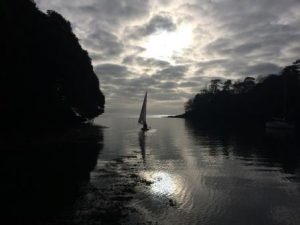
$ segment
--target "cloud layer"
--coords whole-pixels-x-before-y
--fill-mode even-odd
[[[192,0],[163,1],[153,0],[55,0],[51,1],[41,0],[36,0],[38,6],[43,10],[51,9],[59,12],[72,23],[73,29],[92,59],[95,71],[100,79],[102,88],[107,97],[108,107],[109,112],[125,109],[134,111],[138,110],[144,92],[148,89],[150,102],[149,110],[155,113],[178,113],[182,111],[184,101],[205,86],[210,79],[215,77],[241,79],[246,76],[258,76],[278,72],[282,67],[300,58],[300,0],[262,0],[258,1],[248,0]],[[191,43],[183,49],[173,49],[171,57],[163,58],[153,55],[147,57],[148,43],[151,38],[159,40],[160,35],[175,34],[186,27],[192,30]],[[176,40],[171,40],[172,45],[181,44],[184,40],[181,36]],[[166,48],[167,44],[162,42],[161,48],[155,49],[158,53]]]

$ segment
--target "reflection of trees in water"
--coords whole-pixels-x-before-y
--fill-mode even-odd
[[[254,158],[260,159],[265,166],[279,166],[287,173],[295,173],[295,171],[298,167],[300,162],[300,154],[298,150],[300,148],[300,144],[295,137],[288,135],[274,136],[266,133],[265,130],[259,127],[248,124],[244,126],[237,126],[232,124],[220,123],[196,123],[185,119],[185,125],[196,144],[209,147],[209,151],[210,155],[219,155],[221,154],[230,157],[230,155],[236,156],[246,160],[254,160]]]
[[[71,131],[66,134],[41,136],[37,138],[29,138],[20,142],[2,142],[0,162],[1,168],[1,183],[0,187],[1,205],[1,211],[10,219],[12,224],[25,223],[35,223],[39,224],[43,219],[57,218],[58,214],[73,204],[80,195],[80,189],[83,183],[89,180],[89,176],[97,162],[98,155],[102,148],[103,134],[101,128],[94,126],[85,126],[80,129]]]

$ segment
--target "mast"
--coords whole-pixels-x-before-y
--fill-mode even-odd
[[[146,124],[146,113],[147,97],[147,90],[144,97],[144,99],[140,115],[138,122],[141,124],[144,124],[142,125]]]

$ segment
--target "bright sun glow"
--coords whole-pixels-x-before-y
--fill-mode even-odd
[[[192,27],[190,26],[184,25],[186,26],[182,26],[178,27],[176,31],[172,32],[166,32],[166,31],[150,36],[148,40],[144,46],[146,49],[144,56],[159,59],[166,60],[170,59],[173,55],[182,53],[183,50],[188,47],[192,42]]]

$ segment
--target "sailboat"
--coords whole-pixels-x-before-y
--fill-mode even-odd
[[[138,122],[139,123],[143,125],[142,129],[141,127],[142,131],[146,131],[149,130],[146,120],[146,115],[147,99],[147,90],[144,97],[144,99],[140,115]]]

